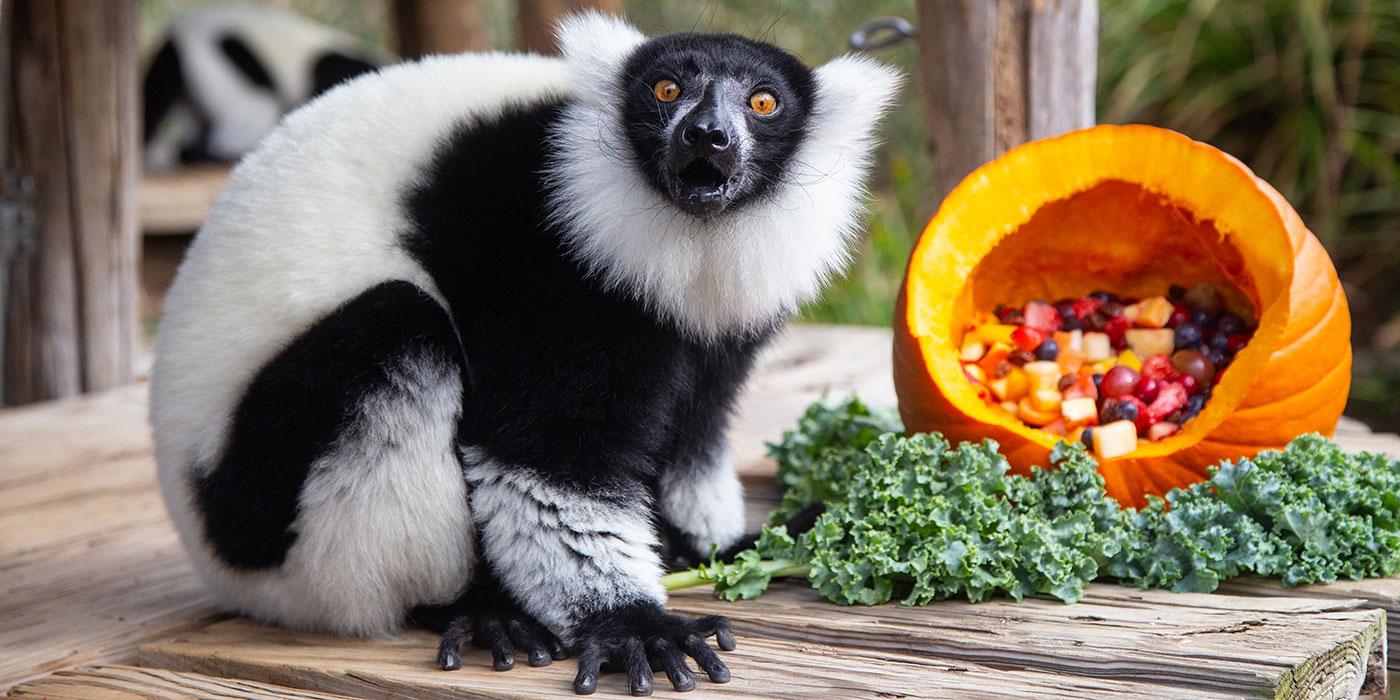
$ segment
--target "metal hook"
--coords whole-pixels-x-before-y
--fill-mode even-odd
[[[902,17],[892,16],[872,19],[856,28],[848,38],[849,47],[857,51],[873,51],[889,47],[908,39],[916,37],[918,33],[914,25]]]

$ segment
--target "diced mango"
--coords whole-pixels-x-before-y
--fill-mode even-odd
[[[1084,333],[1080,330],[1069,331],[1071,332],[1059,331],[1055,332],[1052,337],[1056,342],[1061,352],[1068,350],[1079,352],[1083,352],[1084,348]]]
[[[1171,355],[1174,349],[1174,342],[1175,330],[1167,328],[1156,328],[1152,329],[1136,328],[1125,331],[1125,338],[1129,346],[1136,355],[1144,358],[1156,355]]]
[[[1031,392],[1030,397],[1032,405],[1039,411],[1058,411],[1062,403],[1062,393],[1056,389],[1036,389]]]
[[[1140,371],[1142,366],[1142,359],[1130,349],[1126,349],[1117,356],[1115,364],[1126,366],[1136,371]]]
[[[1135,321],[1136,325],[1146,328],[1163,328],[1168,322],[1175,307],[1165,296],[1154,296],[1138,303],[1139,311]]]
[[[1147,434],[1147,438],[1152,441],[1157,441],[1173,435],[1179,430],[1179,426],[1170,422],[1163,421],[1152,424],[1148,429]]]
[[[1093,398],[1085,398],[1064,399],[1060,405],[1060,413],[1068,425],[1080,426],[1097,422],[1098,409]]]
[[[973,335],[968,335],[964,339],[959,355],[960,361],[967,363],[976,362],[982,358],[986,352],[986,345]]]
[[[1023,370],[1027,374],[1031,389],[1057,389],[1059,380],[1062,375],[1061,367],[1057,362],[1047,361],[1033,361],[1024,365]]]
[[[1097,456],[1103,459],[1109,459],[1128,454],[1136,450],[1138,437],[1136,425],[1132,421],[1120,420],[1095,428],[1092,436],[1094,451]]]
[[[1113,358],[1113,354],[1110,337],[1105,333],[1098,332],[1091,332],[1083,334],[1083,348],[1086,362],[1095,363]]]
[[[1060,366],[1063,374],[1067,374],[1072,375],[1077,374],[1084,362],[1084,355],[1081,350],[1069,349],[1062,349],[1057,356],[1056,361]]]
[[[1030,388],[1028,378],[1025,372],[1017,368],[1005,377],[989,381],[988,386],[1001,401],[1016,401],[1027,395]]]
[[[1036,427],[1045,426],[1061,418],[1058,410],[1043,411],[1035,408],[1031,403],[1031,398],[1028,396],[1021,399],[1017,404],[1017,417],[1023,422]]]
[[[1018,326],[995,323],[988,323],[977,327],[975,334],[985,343],[990,344],[1003,344],[1009,347],[1014,346],[1012,335]]]

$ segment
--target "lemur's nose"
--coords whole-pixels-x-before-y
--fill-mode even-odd
[[[683,129],[681,136],[682,142],[685,146],[716,153],[726,151],[732,144],[732,139],[728,130],[710,115],[703,115]]]

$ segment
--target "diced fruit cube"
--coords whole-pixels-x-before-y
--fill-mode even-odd
[[[1085,374],[1080,376],[1077,381],[1063,392],[1063,399],[1087,398],[1093,401],[1097,401],[1099,393],[1097,388],[1094,382],[1092,374]]]
[[[1084,362],[1084,356],[1082,351],[1071,349],[1062,349],[1056,359],[1065,374],[1077,374]]]
[[[1043,430],[1054,435],[1063,436],[1067,436],[1068,432],[1068,427],[1066,423],[1063,419],[1058,419],[1040,428]]]
[[[1130,348],[1140,357],[1150,357],[1154,355],[1170,355],[1174,349],[1175,339],[1175,331],[1167,328],[1155,328],[1151,329],[1139,328],[1126,330],[1125,337]]]
[[[1028,396],[1021,399],[1017,404],[1017,417],[1025,423],[1037,427],[1042,427],[1060,419],[1059,409],[1046,411],[1038,410],[1031,402],[1031,398]]]
[[[1118,354],[1115,361],[1117,365],[1125,366],[1140,372],[1143,366],[1143,362],[1141,358],[1131,350],[1125,350]]]
[[[1123,307],[1121,314],[1124,318],[1131,322],[1136,323],[1142,314],[1142,306],[1140,302],[1139,303],[1131,304]]]
[[[1171,380],[1176,376],[1176,372],[1171,363],[1170,359],[1165,355],[1155,355],[1149,357],[1142,362],[1140,373],[1159,381]]]
[[[1003,409],[1010,413],[1014,416],[1018,416],[1018,407],[1015,401],[1003,401],[1000,405]]]
[[[1047,335],[1059,329],[1060,325],[1060,318],[1054,307],[1043,302],[1031,301],[1026,304],[1023,311],[1024,319],[1024,325],[1043,332]]]
[[[1058,363],[1046,361],[1036,361],[1025,364],[1023,369],[1029,380],[1030,389],[1056,389],[1062,373]]]
[[[964,339],[958,358],[963,362],[967,363],[976,362],[982,358],[986,352],[986,347],[981,341],[970,335]]]
[[[1095,428],[1092,436],[1094,451],[1100,458],[1109,459],[1128,454],[1137,449],[1138,430],[1132,421],[1120,420]]]
[[[1018,326],[1011,335],[1011,340],[1016,347],[1022,350],[1033,351],[1043,343],[1049,335],[1049,333],[1027,326]]]
[[[1143,300],[1138,305],[1140,312],[1135,321],[1138,326],[1148,328],[1163,328],[1167,325],[1175,308],[1171,302],[1161,295]]]
[[[1113,356],[1110,340],[1106,334],[1099,332],[1090,332],[1083,335],[1083,348],[1086,361],[1093,363],[1109,359]]]
[[[1154,424],[1148,429],[1147,438],[1152,441],[1158,441],[1176,433],[1179,429],[1179,425],[1169,422],[1163,421]]]
[[[1014,325],[995,323],[991,323],[981,325],[977,327],[976,334],[984,343],[993,344],[1000,343],[1009,346],[1014,345],[1012,335],[1018,327]]]
[[[986,376],[983,370],[978,365],[965,365],[963,368],[966,376],[972,381],[983,385],[986,381]]]
[[[1067,424],[1079,426],[1096,423],[1098,415],[1098,410],[1093,399],[1085,397],[1063,400],[1060,405],[1060,412]]]
[[[1052,337],[1059,347],[1061,351],[1068,350],[1072,350],[1082,352],[1084,349],[1084,334],[1081,329],[1071,331],[1058,331],[1054,333]]]
[[[1056,389],[1035,389],[1030,394],[1031,404],[1039,411],[1058,411],[1062,403],[1062,395],[1060,391]]]

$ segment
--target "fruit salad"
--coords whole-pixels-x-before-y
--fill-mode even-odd
[[[1140,440],[1157,441],[1171,436],[1203,410],[1214,386],[1252,336],[1252,323],[1240,314],[1224,308],[1221,295],[1213,285],[1200,284],[1188,289],[1174,284],[1165,295],[1141,299],[1122,298],[1108,291],[1095,291],[1083,297],[1049,302],[1034,299],[1020,307],[999,306],[965,330],[959,353],[964,372],[988,403],[997,405],[1027,425],[1083,443],[1101,458],[1118,457],[1136,450]]]

